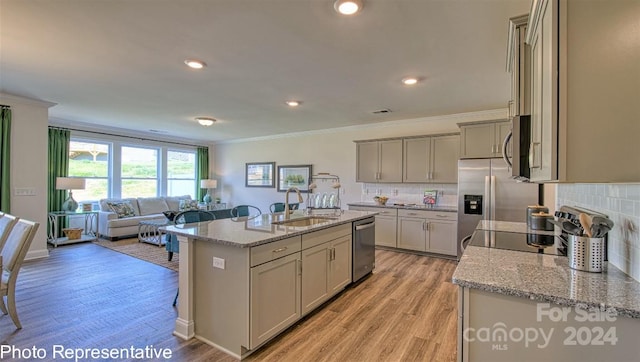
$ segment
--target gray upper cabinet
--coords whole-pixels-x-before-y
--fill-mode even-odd
[[[386,182],[391,183],[398,182],[402,182],[402,148],[403,146],[402,139],[395,139],[391,140],[365,141],[356,143],[356,182],[369,182],[373,183],[380,182]]]
[[[528,19],[528,14],[509,19],[509,28],[507,54],[507,72],[511,73],[510,82],[511,96],[509,102],[509,119],[518,115],[526,115],[530,114],[530,47],[525,41]]]
[[[460,158],[487,158],[502,157],[502,144],[511,127],[511,123],[506,119],[501,121],[476,122],[470,123],[458,124],[461,130],[460,139]]]
[[[640,49],[637,45],[638,31],[629,31],[626,26],[636,20],[631,14],[640,14],[640,1],[601,2],[583,1],[533,0],[525,42],[531,46],[531,107],[532,137],[530,148],[531,179],[538,182],[552,181],[581,183],[624,182],[640,182],[640,144],[637,139],[640,134],[640,105],[638,101],[640,92]]]
[[[459,152],[460,136],[456,134],[429,137],[411,138],[404,139],[404,153],[403,182],[410,183],[457,183],[457,161],[459,157]]]

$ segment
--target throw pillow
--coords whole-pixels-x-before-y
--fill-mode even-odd
[[[179,209],[179,211],[193,210],[197,210],[199,209],[197,200],[183,199],[184,200],[180,200]]]
[[[129,202],[107,202],[107,204],[111,210],[117,214],[118,218],[123,218],[136,216],[132,206]]]

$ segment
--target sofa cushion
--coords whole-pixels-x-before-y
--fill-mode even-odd
[[[161,212],[170,210],[164,197],[153,197],[151,198],[138,198],[138,205],[140,212],[141,217],[145,215],[163,213]]]
[[[167,220],[163,215],[159,215],[155,215],[141,216],[111,220],[108,222],[109,228],[117,228],[135,226],[137,227],[141,221],[151,221],[151,220],[159,222],[166,222]]]
[[[166,197],[165,199],[170,211],[175,211],[179,210],[180,202],[182,200],[191,200],[191,196],[189,195],[186,195],[182,196],[176,196]]]
[[[116,213],[118,218],[128,218],[136,216],[133,207],[129,201],[125,201],[121,202],[107,202],[107,206],[115,213]]]
[[[128,201],[132,207],[135,214],[136,215],[140,215],[137,199],[135,198],[128,198],[120,199],[114,198],[108,199],[101,199],[100,202],[100,209],[103,211],[113,211],[108,205],[109,202],[123,202]]]
[[[199,209],[197,200],[181,200],[179,206],[179,211],[195,210]]]

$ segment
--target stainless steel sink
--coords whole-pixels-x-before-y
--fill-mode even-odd
[[[327,217],[313,216],[308,217],[298,218],[293,219],[276,221],[271,224],[287,226],[301,227],[315,225],[321,223],[327,222],[331,220],[336,220],[336,218]]]

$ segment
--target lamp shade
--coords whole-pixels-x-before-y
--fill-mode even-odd
[[[213,179],[202,179],[200,183],[200,187],[204,189],[213,189],[217,188],[217,180]]]
[[[56,177],[56,189],[61,190],[80,190],[85,189],[85,178],[65,177]]]

